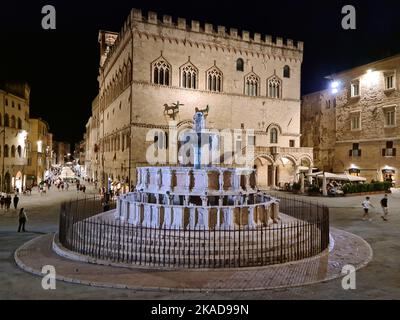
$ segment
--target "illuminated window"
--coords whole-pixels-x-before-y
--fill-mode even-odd
[[[360,130],[361,128],[361,113],[359,112],[355,113],[352,113],[350,118],[351,124],[351,130]]]
[[[360,96],[360,84],[358,80],[351,82],[351,97],[356,97]]]
[[[268,91],[267,93],[269,98],[273,98],[277,99],[281,98],[281,80],[275,76],[274,76],[269,79],[268,78],[268,83],[267,85]]]
[[[185,88],[196,89],[198,85],[198,70],[192,63],[188,62],[180,68],[181,80],[181,87]]]
[[[388,90],[395,89],[395,77],[394,73],[387,73],[384,75],[385,83],[385,90]]]
[[[171,66],[162,56],[152,63],[152,81],[154,84],[165,85],[167,86],[170,85],[171,70]]]
[[[259,82],[260,82],[259,78],[256,74],[252,73],[251,73],[245,77],[245,95],[252,96],[258,96],[259,94]]]
[[[215,66],[211,67],[206,73],[207,85],[207,90],[217,92],[221,92],[222,90],[222,72]]]
[[[270,132],[270,142],[271,144],[275,144],[278,143],[278,130],[276,128],[272,128]]]
[[[396,111],[395,107],[388,107],[384,109],[385,127],[392,127],[396,125]]]

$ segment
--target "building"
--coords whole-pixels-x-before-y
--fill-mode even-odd
[[[156,13],[150,11],[145,17],[140,10],[133,8],[120,33],[99,31],[100,55],[98,107],[92,107],[93,134],[88,135],[96,152],[89,152],[86,162],[98,161],[94,176],[104,184],[107,180],[132,186],[136,179],[136,167],[147,164],[146,151],[155,141],[164,151],[168,146],[168,132],[175,128],[179,134],[193,125],[193,117],[196,108],[203,109],[208,106],[207,124],[210,129],[238,129],[241,133],[249,129],[254,130],[253,136],[246,141],[240,141],[242,136],[238,134],[234,148],[240,150],[252,147],[255,153],[254,165],[257,169],[257,184],[264,188],[272,188],[296,181],[300,170],[310,170],[313,160],[312,149],[300,147],[300,86],[303,43],[277,37],[273,42],[272,36],[263,36],[232,28],[227,31],[225,27],[191,21],[189,25],[185,19],[179,18],[175,21],[169,16],[158,17]],[[150,130],[158,130],[153,139],[145,139]]]
[[[85,157],[84,161],[86,176],[94,181],[99,181],[99,167],[100,163],[99,158],[99,122],[98,97],[96,96],[92,103],[92,115],[89,119],[86,125],[85,138]]]
[[[71,152],[70,143],[61,141],[53,141],[53,163],[55,164],[62,165],[69,161],[70,161]]]
[[[22,190],[27,178],[26,168],[28,160],[27,145],[27,137],[29,129],[29,115],[30,87],[26,84],[5,84],[0,89],[0,122],[1,132],[0,137],[1,141],[0,148],[1,174],[0,180],[1,190],[5,192],[10,192],[15,188]]]
[[[369,180],[382,181],[392,181],[398,186],[400,182],[398,175],[400,163],[396,150],[400,142],[400,133],[398,107],[400,100],[400,96],[398,86],[400,74],[400,54],[361,66],[329,76],[331,82],[330,89],[308,95],[303,97],[302,110],[302,145],[314,147],[314,157],[315,165],[321,169],[336,172],[344,172],[365,177]]]
[[[28,161],[26,169],[27,177],[26,186],[31,186],[39,183],[46,179],[46,171],[50,169],[52,158],[52,135],[49,131],[49,126],[47,122],[39,118],[37,119],[29,119],[30,127],[28,138]]]

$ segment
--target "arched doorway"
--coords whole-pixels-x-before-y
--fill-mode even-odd
[[[17,192],[21,192],[22,191],[23,183],[23,177],[21,172],[19,171],[18,171],[15,177],[15,181],[14,186]]]
[[[259,156],[254,162],[254,169],[256,169],[256,185],[261,189],[267,189],[273,187],[273,168],[274,168],[272,159],[266,156]]]
[[[278,161],[277,162],[277,175],[276,179],[278,188],[279,187],[284,189],[285,185],[294,183],[296,178],[296,161],[293,157],[286,155],[281,157],[280,157]]]

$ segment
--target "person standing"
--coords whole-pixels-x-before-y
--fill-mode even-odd
[[[5,204],[5,198],[2,194],[0,200],[0,206],[2,210]]]
[[[385,195],[380,201],[383,213],[381,217],[384,221],[388,221],[387,217],[388,215],[388,196],[386,193]]]
[[[370,197],[366,197],[366,199],[362,202],[362,206],[364,211],[363,220],[365,221],[368,217],[369,221],[373,221],[372,220],[369,215],[369,211],[370,207],[375,207],[371,204],[370,199]]]
[[[19,199],[18,194],[15,194],[13,200],[14,209],[16,210],[18,205]]]
[[[22,228],[22,232],[25,232],[25,224],[27,220],[26,212],[25,212],[24,208],[21,208],[19,214],[19,223],[18,232],[21,232],[21,226]]]

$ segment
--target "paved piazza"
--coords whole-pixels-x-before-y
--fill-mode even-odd
[[[279,283],[291,275],[275,271],[274,276],[268,279],[260,268],[253,273],[248,270],[223,272],[215,270],[215,275],[224,273],[226,281],[211,285],[210,279],[204,278],[207,272],[199,272],[202,276],[196,279],[198,287],[202,286],[205,290],[197,291],[178,291],[168,292],[161,290],[134,290],[103,288],[57,281],[57,290],[44,291],[41,287],[41,278],[21,270],[16,264],[14,258],[14,251],[30,240],[39,237],[34,243],[49,241],[50,237],[43,235],[57,231],[59,205],[61,201],[84,196],[73,190],[63,192],[52,189],[46,196],[39,196],[35,190],[31,196],[22,196],[19,204],[26,208],[28,216],[27,233],[16,233],[17,219],[14,209],[7,213],[0,212],[0,299],[7,299],[385,299],[398,298],[400,294],[400,275],[397,270],[400,263],[399,250],[400,246],[398,242],[400,222],[399,211],[400,199],[389,195],[390,222],[383,222],[375,212],[379,210],[372,210],[375,219],[371,222],[361,221],[361,204],[363,197],[319,198],[301,197],[309,200],[326,204],[330,207],[332,235],[344,244],[345,251],[341,253],[333,251],[329,259],[327,274],[337,276],[341,264],[356,263],[355,256],[368,256],[368,246],[358,245],[364,242],[357,237],[347,238],[348,234],[339,230],[346,231],[363,238],[371,245],[373,252],[372,262],[356,272],[357,290],[342,290],[340,278],[307,285],[279,289]],[[173,273],[159,277],[154,271],[149,277],[143,277],[140,281],[159,279],[152,287],[171,287],[166,281],[174,282]],[[249,285],[253,281],[259,281],[261,286],[275,287],[275,289],[251,291],[224,291],[235,289],[256,287]],[[311,276],[306,270],[300,279],[290,279],[292,286],[306,281]],[[353,257],[347,262],[347,251],[350,246],[357,248]],[[370,200],[378,208],[381,195],[373,195]],[[187,271],[187,276],[179,284],[188,287],[185,281],[194,282]],[[307,269],[314,270],[312,264],[316,265],[316,260],[310,259]],[[140,286],[140,282],[132,281],[130,287]],[[52,252],[42,252],[49,260]],[[282,267],[290,271],[290,264]],[[99,277],[92,277],[92,281],[98,281]],[[24,254],[25,259],[33,254]],[[42,262],[36,261],[36,268]],[[123,277],[124,269],[119,270]],[[314,274],[321,274],[321,269]],[[75,268],[75,272],[83,271]]]

